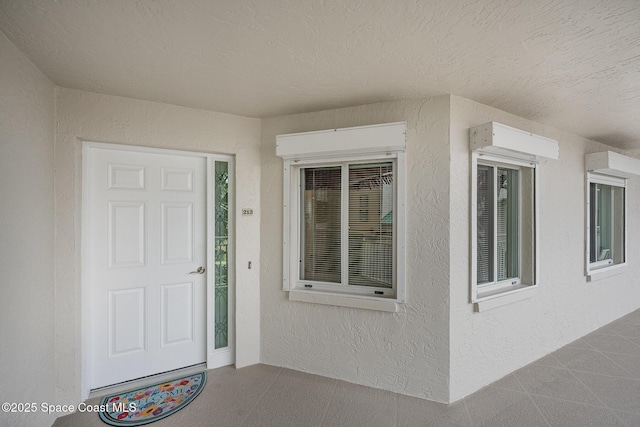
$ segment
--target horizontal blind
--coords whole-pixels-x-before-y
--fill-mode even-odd
[[[300,274],[302,280],[336,283],[341,283],[341,166],[336,167],[314,168],[306,168],[301,170],[301,201],[302,215],[304,219],[301,232],[301,268]]]
[[[493,198],[494,193],[493,178],[493,167],[478,164],[477,169],[477,273],[477,283],[481,284],[493,281],[493,226],[494,222],[493,217]]]
[[[349,219],[348,226],[349,245],[348,250],[349,276],[349,285],[384,287],[391,288],[393,284],[393,232],[394,210],[394,187],[393,164],[389,162],[377,163],[349,165],[349,191],[348,198],[349,208],[348,215]]]
[[[503,168],[498,168],[498,184],[497,217],[497,281],[518,277],[519,270],[519,193],[518,170]]]

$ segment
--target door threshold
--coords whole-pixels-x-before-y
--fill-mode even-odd
[[[206,363],[199,363],[201,364],[194,365],[144,377],[94,389],[90,390],[88,399],[100,397],[107,395],[119,393],[126,391],[144,387],[170,380],[183,376],[186,376],[208,370],[206,369]]]

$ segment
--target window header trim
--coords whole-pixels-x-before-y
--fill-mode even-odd
[[[529,161],[538,162],[544,159],[550,159],[557,160],[559,157],[559,148],[558,141],[528,132],[498,123],[492,121],[469,129],[470,146],[471,150],[475,152],[493,154],[511,158]]]
[[[607,175],[624,178],[632,178],[640,176],[640,160],[611,151],[606,151],[602,152],[592,153],[585,155],[585,167],[588,172],[594,172]]]
[[[587,178],[589,183],[594,183],[603,184],[611,186],[620,187],[626,188],[626,178],[618,177],[619,176],[606,175],[595,172],[587,172]]]
[[[284,159],[300,159],[325,158],[335,156],[344,156],[362,154],[368,155],[395,152],[404,152],[406,148],[406,121],[373,125],[280,135],[276,136],[276,155]]]

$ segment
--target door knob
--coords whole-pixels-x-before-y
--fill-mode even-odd
[[[188,274],[204,274],[205,272],[205,268],[201,266],[195,271],[193,271]]]

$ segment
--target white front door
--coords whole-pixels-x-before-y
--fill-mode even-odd
[[[87,278],[90,291],[91,389],[205,362],[207,350],[206,335],[206,314],[207,274],[201,274],[206,267],[207,158],[193,156],[87,147],[85,206],[87,211],[85,230]]]

